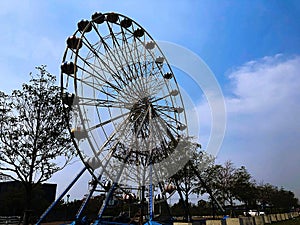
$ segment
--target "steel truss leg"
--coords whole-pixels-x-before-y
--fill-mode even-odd
[[[102,217],[107,207],[110,200],[113,195],[114,192],[117,188],[119,180],[125,167],[125,165],[127,161],[128,157],[127,156],[117,176],[117,178],[115,182],[113,184],[109,190],[109,191],[105,199],[105,201],[102,205],[99,211],[99,213],[96,220],[93,225],[97,225],[101,223]]]
[[[80,219],[81,216],[86,207],[92,196],[97,186],[97,183],[95,183],[90,191],[87,197],[82,204],[75,217],[75,220],[70,224],[72,225],[76,225]],[[98,178],[98,180],[100,180],[102,176],[101,174]]]
[[[168,212],[169,216],[172,217],[171,211],[169,206],[167,202],[166,194],[164,192],[163,185],[162,187],[162,182],[158,182],[159,187],[161,191],[162,194],[163,192],[163,196],[165,200],[164,201],[166,207]],[[158,177],[155,167],[153,167],[154,173],[156,177],[157,180],[159,180]]]
[[[206,189],[212,200],[213,201],[214,201],[222,212],[226,212],[225,211],[221,205],[215,197],[213,196],[212,191],[208,185],[206,184],[197,170],[194,166],[194,165],[191,164],[191,167],[193,171],[194,171],[200,182],[202,186]]]
[[[152,180],[152,165],[153,167],[152,163],[150,163],[149,168],[149,179],[150,177],[149,184],[149,221],[152,221],[153,219],[153,189],[152,185],[153,187]]]
[[[103,168],[100,173],[100,174],[97,179],[93,185],[92,189],[90,190],[88,195],[84,202],[82,204],[75,217],[75,219],[72,223],[71,225],[75,225],[80,219],[81,216],[90,200],[98,185],[98,184],[102,177],[104,170],[104,168]],[[105,163],[104,167],[108,166],[109,160]],[[80,222],[83,223],[83,221]]]
[[[41,216],[37,223],[35,224],[38,225],[45,219],[45,218],[49,213],[59,202],[71,188],[77,181],[80,178],[87,168],[85,166],[74,179],[67,187],[57,199],[51,204]]]

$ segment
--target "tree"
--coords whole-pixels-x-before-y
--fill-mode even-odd
[[[272,209],[276,211],[274,212],[280,212],[280,211],[284,212],[289,211],[293,208],[299,207],[298,206],[298,200],[295,196],[293,192],[285,190],[282,186],[279,190],[279,188],[268,183],[264,184],[262,184],[258,186],[257,185],[258,195],[258,202],[262,205],[263,209],[271,208]]]
[[[289,211],[293,208],[296,208],[298,205],[298,200],[295,196],[293,192],[286,190],[282,187],[278,190],[277,195],[276,203],[278,204],[274,205],[283,212],[285,212]]]
[[[233,185],[232,192],[235,198],[241,202],[244,202],[246,206],[246,211],[250,208],[256,208],[257,206],[258,193],[255,181],[252,178],[250,174],[245,167],[246,166],[242,166],[239,168],[235,169],[233,176],[234,176],[234,181]]]
[[[188,220],[191,218],[190,212],[190,208],[189,197],[192,193],[195,193],[195,191],[201,183],[198,176],[199,175],[201,176],[208,167],[213,163],[214,159],[213,157],[202,151],[197,151],[200,145],[189,141],[186,145],[191,151],[191,157],[184,167],[178,171],[172,178],[173,178],[176,184],[178,192],[182,192],[182,198],[185,208],[186,212],[186,216]]]
[[[191,170],[191,166],[194,162],[196,151],[196,144],[187,139],[185,143],[184,142],[184,146],[189,152],[193,152],[190,154],[195,156],[192,159],[188,160],[186,164],[172,176],[172,179],[176,185],[177,192],[178,192],[181,199],[181,201],[179,201],[179,205],[182,204],[184,208],[185,216],[185,220],[189,221],[191,217],[190,213],[189,200],[189,196],[191,193],[196,181],[196,177],[194,172]]]
[[[269,207],[272,206],[272,197],[276,191],[276,188],[272,185],[268,183],[264,184],[261,184],[257,186],[257,189],[258,201],[261,205],[263,210],[265,210],[269,205]]]
[[[245,202],[247,206],[254,201],[255,205],[255,183],[251,179],[251,175],[249,174],[244,166],[239,167],[241,168],[236,168],[231,161],[226,161],[223,166],[219,165],[215,165],[212,169],[212,174],[214,174],[213,178],[210,182],[217,200],[224,206],[228,205],[230,208],[231,214],[234,214],[234,204],[236,200],[243,202]]]
[[[200,171],[200,177],[201,175],[202,183],[198,178],[197,183],[197,187],[192,191],[198,195],[200,194],[201,195],[208,194],[209,196],[212,212],[213,217],[215,217],[217,208],[223,211],[223,208],[220,203],[220,198],[219,189],[219,185],[218,180],[219,172],[222,167],[221,165],[215,165],[214,162],[213,158],[210,158],[209,162],[206,167],[202,167],[204,168]]]
[[[0,91],[0,138],[1,142],[0,163],[0,172],[14,180],[19,180],[22,184],[25,190],[25,212],[31,209],[32,192],[39,184],[49,179],[53,174],[66,166],[75,154],[72,144],[70,136],[66,129],[67,123],[64,116],[63,107],[60,96],[60,88],[55,85],[56,78],[47,71],[44,65],[36,68],[39,73],[35,75],[30,74],[31,78],[28,84],[23,84],[21,90],[15,90],[8,95]],[[28,214],[24,212],[24,223],[28,224]]]
[[[220,203],[224,205],[228,204],[232,207],[233,206],[233,202],[235,199],[235,195],[234,197],[233,191],[235,176],[234,178],[235,168],[231,161],[226,161],[224,165],[225,166],[216,166],[217,172],[217,176],[215,182],[215,186],[217,198],[220,202]]]

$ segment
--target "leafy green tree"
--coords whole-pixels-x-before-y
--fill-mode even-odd
[[[215,193],[217,196],[217,198],[223,206],[228,205],[233,206],[233,201],[234,203],[235,197],[233,191],[234,186],[235,182],[235,178],[234,174],[236,169],[231,161],[226,161],[223,166],[216,166],[215,188]]]
[[[264,184],[261,184],[257,186],[258,203],[262,204],[261,205],[263,210],[265,210],[267,207],[272,205],[272,197],[276,191],[276,187],[268,183]]]
[[[189,196],[197,191],[194,190],[199,189],[200,184],[198,175],[203,176],[209,165],[213,164],[214,158],[203,151],[199,151],[200,145],[195,143],[190,142],[188,145],[191,150],[192,148],[191,158],[182,169],[181,169],[172,177],[175,181],[178,191],[182,192],[183,201],[186,212],[188,221],[191,216],[190,213],[190,207]]]
[[[201,195],[208,194],[209,196],[212,211],[212,215],[215,216],[216,214],[217,209],[221,210],[222,212],[223,208],[221,202],[222,204],[222,199],[219,190],[220,189],[219,180],[218,175],[219,177],[219,171],[221,170],[222,166],[220,165],[216,165],[214,164],[214,160],[215,159],[211,158],[207,161],[211,163],[209,163],[201,170],[200,171],[200,175],[202,180],[201,182],[198,178],[197,183],[197,185],[193,192],[198,195]]]
[[[282,187],[280,189],[277,187],[268,183],[264,184],[260,184],[258,187],[257,185],[258,195],[258,201],[262,206],[265,209],[270,208],[275,212],[281,212],[279,211],[285,212],[289,211],[293,208],[297,208],[298,206],[298,200],[295,196],[293,192],[286,190]]]
[[[66,129],[67,125],[64,115],[63,108],[60,96],[60,88],[55,85],[56,78],[45,70],[45,66],[37,67],[38,72],[35,76],[31,74],[31,79],[28,84],[23,84],[21,90],[14,90],[11,94],[7,94],[0,92],[0,137],[1,142],[0,163],[0,172],[13,180],[19,180],[22,184],[25,190],[25,212],[31,209],[31,203],[33,190],[41,183],[49,179],[53,174],[66,166],[74,156],[74,152],[69,134]],[[24,212],[24,224],[28,224],[28,214]]]
[[[195,164],[197,160],[197,158],[196,145],[191,142],[186,142],[185,146],[189,146],[186,148],[192,149],[193,154],[192,152],[193,157],[185,164],[185,166],[178,171],[172,177],[173,180],[176,185],[177,190],[182,200],[178,203],[183,204],[185,213],[186,220],[190,220],[191,216],[190,213],[189,198],[190,194],[191,194],[196,182],[196,176],[194,172],[191,168],[191,164]]]
[[[277,205],[276,203],[277,208],[280,208],[282,212],[286,212],[292,210],[290,209],[298,207],[298,200],[295,196],[293,192],[291,191],[285,190],[283,187],[279,189],[277,193],[278,194],[277,203],[276,201]]]
[[[234,204],[235,206],[236,201],[244,202],[247,205],[251,204],[252,205],[256,203],[255,198],[256,193],[255,186],[255,182],[251,180],[251,176],[243,165],[237,169],[231,161],[226,161],[223,166],[221,165],[215,165],[209,168],[210,171],[208,171],[206,177],[206,181],[209,185],[214,193],[215,197],[221,205],[229,207],[231,216],[235,216]]]
[[[234,197],[241,202],[244,202],[246,206],[246,210],[250,209],[251,208],[257,208],[256,201],[257,203],[258,193],[255,181],[253,180],[251,175],[244,166],[240,166],[242,167],[235,169],[234,174],[233,173],[234,180],[233,184],[232,191]]]

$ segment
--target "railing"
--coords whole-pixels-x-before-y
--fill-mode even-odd
[[[0,225],[16,225],[20,224],[20,218],[22,217],[18,216],[0,216]]]

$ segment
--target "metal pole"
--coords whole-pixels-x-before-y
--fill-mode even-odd
[[[203,180],[199,173],[196,169],[194,165],[191,164],[191,166],[194,172],[198,178],[200,182],[207,191],[210,196],[213,202],[214,201],[223,213],[224,211],[225,213],[225,211],[221,205],[215,197],[213,196],[212,191],[208,186]]]
[[[145,186],[144,184],[141,188],[141,193],[140,200],[141,198],[140,207],[140,213],[141,211],[140,215],[139,220],[139,225],[143,224],[144,210],[145,193]]]
[[[150,163],[149,168],[149,221],[152,221],[153,219],[153,189],[152,185],[153,187],[152,182],[152,163]]]
[[[39,225],[45,218],[48,214],[59,202],[71,188],[77,181],[80,178],[87,168],[85,166],[74,179],[62,193],[46,210],[42,215],[36,224],[37,225]]]
[[[98,225],[101,222],[103,214],[107,207],[108,203],[117,187],[119,180],[122,174],[125,167],[125,165],[129,157],[129,154],[125,159],[123,164],[118,174],[115,182],[114,182],[107,195],[105,201],[102,205],[102,206],[99,211],[99,213],[95,222],[94,221],[94,225]]]
[[[71,224],[76,224],[76,220],[77,222],[80,218],[87,205],[91,198],[93,194],[97,187],[98,183],[101,179],[102,175],[104,171],[104,168],[102,168],[100,175],[96,178],[98,179],[94,181],[93,186],[84,202],[82,204],[75,217],[75,221]],[[109,160],[108,160],[107,160],[104,166],[106,168],[109,162]],[[109,159],[112,157],[110,155]]]

